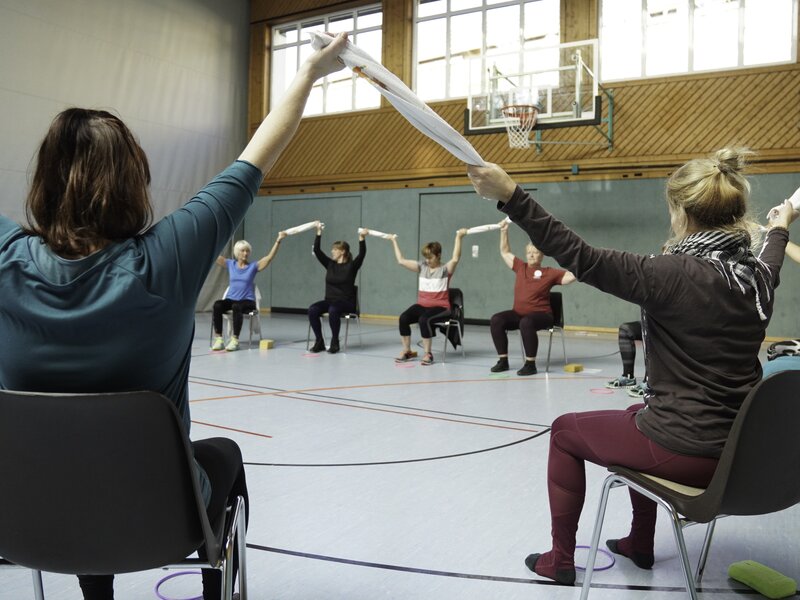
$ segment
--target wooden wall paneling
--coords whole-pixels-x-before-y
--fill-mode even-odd
[[[412,37],[413,31],[413,0],[383,0],[382,4],[383,16],[383,33],[382,64],[411,88],[412,83],[413,55]],[[388,106],[389,102],[382,98],[382,106]]]
[[[560,37],[563,43],[598,38],[598,0],[561,0],[560,11],[562,16]]]
[[[272,24],[325,14],[339,10],[345,10],[365,5],[376,3],[376,0],[251,0],[251,23],[268,22]]]
[[[250,25],[250,45],[248,99],[248,110],[249,138],[267,114],[268,108],[270,73],[267,48],[270,43],[271,30],[264,22]]]

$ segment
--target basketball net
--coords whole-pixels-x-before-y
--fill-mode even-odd
[[[530,147],[530,133],[533,129],[536,123],[538,114],[538,108],[533,105],[508,105],[501,108],[509,141],[509,146],[512,148],[526,149]]]

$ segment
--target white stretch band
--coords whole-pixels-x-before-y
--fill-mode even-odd
[[[314,221],[315,222],[310,222],[285,230],[286,235],[289,236],[293,235],[316,228],[318,222]],[[320,223],[323,228],[324,224]]]
[[[789,199],[791,203],[795,210],[800,210],[800,188],[798,188],[792,195]]]
[[[367,235],[378,237],[384,239],[391,239],[393,234],[390,234],[371,229],[367,231]],[[360,235],[364,234],[365,228],[358,228],[358,234]]]
[[[497,230],[501,228],[501,224],[489,224],[485,225],[468,228],[465,235],[469,235],[489,231]],[[511,221],[507,216],[505,221],[510,223]]]

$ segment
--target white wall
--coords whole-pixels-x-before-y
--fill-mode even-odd
[[[24,217],[24,202],[33,155],[55,114],[70,106],[106,109],[119,115],[138,137],[149,158],[153,180],[151,191],[156,219],[176,209],[239,154],[246,140],[249,1],[243,0],[0,0],[0,212],[21,223]]]

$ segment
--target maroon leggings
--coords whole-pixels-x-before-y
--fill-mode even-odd
[[[557,418],[552,425],[548,464],[548,491],[551,514],[553,548],[547,562],[557,569],[573,569],[577,527],[585,496],[585,459],[600,466],[619,465],[695,487],[705,487],[714,473],[718,460],[714,458],[680,455],[667,450],[649,439],[636,428],[635,413],[645,405],[637,404],[625,410],[607,410],[565,414]],[[628,549],[652,555],[657,504],[631,489],[630,491],[633,514],[630,536],[625,541]]]

